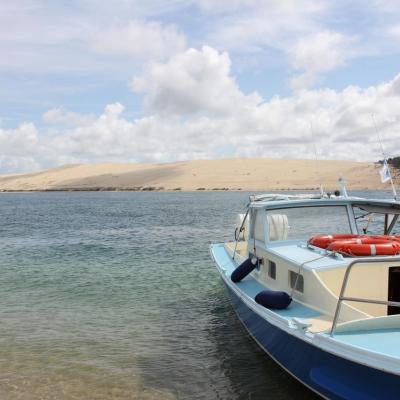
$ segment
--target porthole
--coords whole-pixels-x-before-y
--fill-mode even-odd
[[[276,263],[272,261],[269,260],[268,263],[268,275],[270,278],[275,280],[276,278]]]

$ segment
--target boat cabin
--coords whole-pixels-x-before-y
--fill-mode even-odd
[[[226,249],[238,263],[254,256],[257,260],[256,267],[251,273],[253,278],[268,289],[287,292],[297,302],[318,312],[319,321],[309,321],[317,329],[323,330],[333,323],[400,314],[400,308],[394,304],[400,301],[400,250],[400,226],[398,219],[400,212],[400,203],[386,200],[372,200],[353,197],[346,197],[305,195],[297,196],[271,194],[273,195],[252,196],[246,215],[242,215],[235,235],[237,240],[225,245]],[[326,240],[326,246],[322,245],[321,239]]]

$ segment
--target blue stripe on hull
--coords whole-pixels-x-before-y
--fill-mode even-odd
[[[396,400],[400,399],[400,377],[371,368],[346,360],[324,351],[300,339],[289,334],[266,321],[253,311],[225,284],[227,288],[234,308],[243,324],[262,348],[287,370],[302,382],[323,396],[332,399],[345,399],[358,400],[375,399]]]

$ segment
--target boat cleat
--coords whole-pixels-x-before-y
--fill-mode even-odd
[[[294,327],[303,332],[305,332],[313,325],[310,323],[308,323],[303,320],[295,317],[291,319],[292,324],[293,322]]]

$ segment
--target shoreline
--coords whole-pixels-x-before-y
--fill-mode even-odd
[[[3,193],[60,193],[83,192],[137,192],[146,193],[150,192],[163,193],[199,193],[222,192],[244,192],[242,193],[255,192],[265,193],[274,192],[300,192],[304,191],[308,192],[313,191],[320,191],[319,187],[306,187],[304,188],[276,188],[254,189],[256,190],[241,188],[229,188],[199,189],[192,190],[188,189],[162,189],[158,188],[150,189],[112,188],[71,188],[49,189],[30,189],[20,190],[16,189],[4,190],[0,190],[0,194]],[[365,187],[362,188],[358,187],[357,188],[346,186],[346,190],[361,191],[386,191],[390,192],[391,188],[385,188],[379,189],[375,187],[371,188]],[[340,189],[338,188],[325,188],[325,192],[333,192]]]

